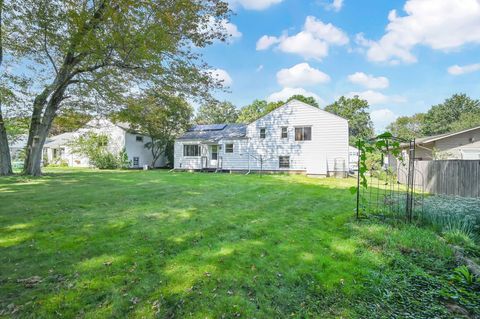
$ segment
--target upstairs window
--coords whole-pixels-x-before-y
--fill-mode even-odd
[[[199,156],[200,154],[200,150],[199,145],[184,145],[183,148],[183,155],[186,156]]]
[[[266,129],[264,128],[260,128],[260,137],[261,139],[265,139],[266,135]]]
[[[295,140],[298,141],[309,141],[313,138],[312,137],[311,127],[296,127],[295,130]]]
[[[288,128],[286,127],[282,127],[281,130],[281,136],[282,140],[284,138],[288,138]]]
[[[226,144],[225,147],[225,153],[233,153],[234,149],[234,145],[232,144]]]
[[[136,136],[136,141],[139,142],[143,142],[143,136]]]
[[[290,168],[290,157],[288,156],[279,156],[279,168]]]

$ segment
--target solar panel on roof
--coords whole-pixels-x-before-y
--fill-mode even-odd
[[[227,125],[225,124],[214,124],[210,125],[197,125],[191,128],[189,131],[219,131],[224,129]]]

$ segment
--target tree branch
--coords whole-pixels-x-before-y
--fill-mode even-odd
[[[55,72],[58,76],[58,70],[56,65],[53,59],[48,50],[47,45],[47,26],[45,23],[44,30],[44,44],[43,42],[44,50],[55,71]]]

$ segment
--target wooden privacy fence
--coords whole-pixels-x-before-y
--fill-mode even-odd
[[[460,196],[467,197],[480,197],[480,160],[434,160],[432,161],[415,161],[415,185],[423,185],[424,191],[434,194],[439,194]],[[400,183],[405,184],[407,175],[401,172],[405,169],[400,167],[398,177]]]

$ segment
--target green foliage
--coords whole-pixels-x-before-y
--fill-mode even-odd
[[[54,120],[50,131],[50,135],[55,136],[67,132],[72,132],[77,130],[81,128],[86,124],[92,119],[91,115],[78,112],[74,110],[70,109],[64,109]]]
[[[129,166],[128,158],[124,149],[119,154],[115,154],[110,151],[109,146],[110,141],[108,136],[103,134],[97,134],[92,132],[88,132],[74,140],[71,144],[73,152],[87,157],[93,166],[100,169],[111,169],[124,168]]]
[[[367,101],[361,99],[357,96],[349,98],[342,96],[334,103],[325,107],[325,111],[335,114],[348,120],[349,126],[350,143],[355,144],[358,139],[366,139],[372,137],[374,134],[373,124],[370,118],[370,113],[368,112],[369,106]]]
[[[193,112],[192,107],[181,97],[158,93],[158,90],[148,90],[143,96],[128,100],[126,108],[116,115],[115,119],[122,121],[128,122],[133,130],[150,137],[150,141],[146,142],[144,146],[151,151],[153,159],[151,166],[155,168],[157,159],[165,153],[167,145],[173,141],[190,126],[190,122]]]
[[[405,140],[409,140],[423,136],[422,130],[424,123],[425,113],[418,113],[411,116],[403,116],[399,117],[393,122],[387,126],[387,130],[391,132],[395,136]]]
[[[447,99],[442,103],[434,106],[424,115],[424,123],[422,127],[422,133],[425,135],[433,135],[451,132],[458,128],[465,128],[469,125],[477,123],[478,117],[480,113],[480,101],[472,99],[465,94],[454,94],[453,96]],[[474,118],[474,122],[469,122]]]
[[[463,265],[454,269],[454,274],[453,278],[460,282],[466,283],[467,285],[471,285],[475,284],[476,280],[475,276],[471,273],[469,269],[464,265]]]
[[[272,102],[268,102],[264,100],[254,100],[251,104],[244,107],[240,109],[238,116],[237,123],[250,123],[267,114],[281,106],[286,103],[282,101]],[[308,97],[301,95],[293,95],[286,101],[288,102],[294,99],[298,100],[316,107],[320,107],[316,101],[313,97]]]
[[[310,105],[314,106],[318,108],[320,107],[318,103],[315,99],[314,97],[310,96],[307,97],[303,95],[297,94],[296,94],[287,99],[287,102],[289,102],[294,99]]]
[[[224,101],[224,102],[204,104],[199,109],[195,121],[198,124],[211,124],[232,123],[236,123],[238,118],[238,111],[234,105],[230,102]]]
[[[434,227],[438,230],[444,232],[457,231],[473,240],[479,239],[478,235],[480,232],[480,199],[476,198],[469,198],[453,196],[436,195],[434,196],[426,196],[423,201],[423,207],[421,211],[416,212],[421,222]]]

